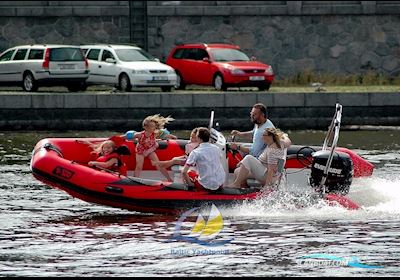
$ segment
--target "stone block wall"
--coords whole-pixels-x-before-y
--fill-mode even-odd
[[[238,44],[249,56],[253,55],[263,62],[272,65],[279,78],[292,76],[307,70],[323,74],[361,74],[371,70],[396,78],[400,73],[400,34],[398,30],[400,23],[400,1],[203,1],[199,2],[183,1],[149,1],[148,6],[149,36],[149,51],[162,59],[166,58],[174,45],[184,43],[205,43],[220,42]]]
[[[146,1],[147,19],[145,33],[148,51],[163,61],[175,44],[199,42],[221,42],[238,44],[249,56],[253,55],[260,60],[273,66],[278,78],[285,78],[307,70],[323,74],[361,74],[370,70],[397,78],[400,73],[400,1]],[[132,9],[139,1],[0,1],[0,52],[11,46],[23,44],[41,43],[83,44],[90,43],[133,43],[131,31],[135,24],[131,15]]]
[[[129,1],[14,1],[0,1],[0,52],[10,47],[17,45],[40,43],[70,44],[103,43],[130,43]]]

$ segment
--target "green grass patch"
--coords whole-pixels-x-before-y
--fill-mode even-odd
[[[339,74],[326,73],[322,74],[314,72],[306,68],[303,72],[283,79],[275,79],[273,85],[277,87],[300,86],[306,86],[310,85],[314,83],[320,83],[326,86],[383,86],[387,85],[394,86],[400,86],[400,77],[392,77],[376,72],[372,71],[368,71],[362,74],[351,74],[347,75]]]

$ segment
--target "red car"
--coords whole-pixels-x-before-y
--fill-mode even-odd
[[[261,90],[268,90],[274,78],[274,73],[271,66],[251,59],[241,51],[239,46],[227,44],[187,44],[176,46],[170,53],[167,59],[166,63],[174,68],[178,76],[176,89],[185,89],[186,85],[192,84],[209,86],[213,86],[218,90],[226,91],[228,87],[247,87],[254,86]]]

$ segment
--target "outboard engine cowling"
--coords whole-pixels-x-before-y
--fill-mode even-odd
[[[352,181],[354,171],[353,168],[353,163],[349,155],[345,153],[338,152],[334,152],[332,160],[325,183],[325,193],[335,193],[345,195],[349,192]],[[316,191],[320,192],[324,191],[321,185],[321,181],[323,177],[325,168],[331,151],[329,150],[316,151],[312,156],[313,160],[311,170],[311,175],[309,179],[310,184]]]

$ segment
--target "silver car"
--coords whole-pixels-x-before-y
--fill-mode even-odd
[[[170,91],[175,87],[177,78],[175,71],[173,68],[163,63],[142,49],[138,47],[130,45],[119,45],[98,44],[94,45],[81,45],[81,48],[85,51],[88,61],[89,59],[90,75],[86,82],[88,85],[101,84],[115,85],[120,91],[130,91],[132,87],[160,87],[162,91]]]
[[[27,45],[14,47],[7,50],[0,54],[0,85],[18,85],[28,92],[32,92],[37,91],[40,86],[66,86],[69,91],[76,91],[85,90],[86,86],[85,82],[89,75],[89,68],[88,63],[82,51],[79,46],[65,45],[42,45],[37,44],[33,45]]]

